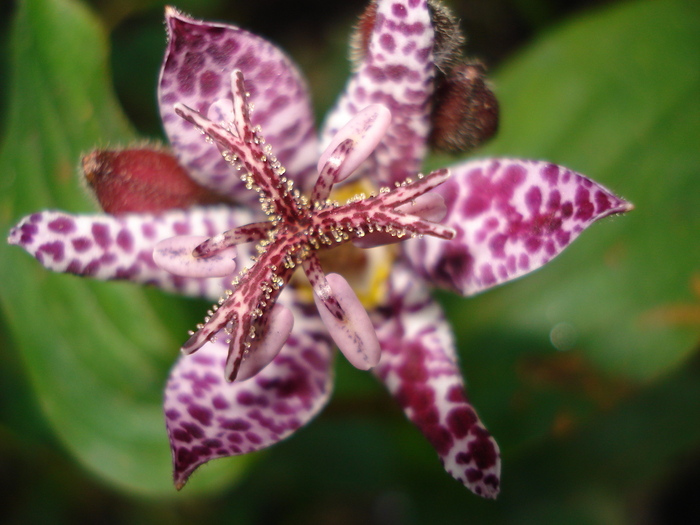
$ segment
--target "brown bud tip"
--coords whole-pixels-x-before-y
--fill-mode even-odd
[[[82,158],[82,167],[87,184],[93,192],[104,211],[114,215],[135,212],[157,213],[174,208],[184,209],[197,204],[210,204],[224,200],[193,181],[174,156],[161,149],[143,147],[135,149],[113,150],[96,150]]]
[[[485,82],[483,64],[459,64],[448,75],[441,79],[436,89],[433,109],[431,117],[432,123],[430,142],[435,149],[456,153],[472,150],[490,138],[496,133],[498,126],[499,109],[497,99]]]
[[[433,50],[435,65],[441,71],[448,71],[462,58],[461,47],[465,44],[465,39],[459,27],[459,22],[449,9],[438,0],[428,0],[428,6],[434,31],[434,39]],[[350,57],[355,69],[359,68],[367,53],[373,30],[376,22],[378,6],[376,0],[372,0],[361,15],[350,39],[350,46],[351,52]]]
[[[360,16],[357,24],[355,27],[350,39],[350,59],[356,69],[360,66],[366,55],[368,49],[372,31],[376,22],[377,10],[377,4],[375,0],[372,0]]]
[[[437,0],[429,0],[428,4],[430,11],[434,34],[433,52],[435,64],[439,71],[448,74],[450,70],[461,62],[462,56],[462,48],[465,44],[466,40],[459,26],[459,22],[449,9]]]

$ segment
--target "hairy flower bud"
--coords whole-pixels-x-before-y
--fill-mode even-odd
[[[428,4],[434,36],[432,53],[435,69],[435,91],[432,101],[430,144],[434,149],[454,153],[466,152],[474,149],[494,135],[498,127],[499,110],[496,98],[485,80],[485,67],[479,61],[466,59],[463,54],[462,49],[466,41],[457,19],[450,10],[437,0],[429,0]],[[351,58],[358,68],[367,55],[371,35],[377,20],[377,2],[371,2],[360,17],[351,41]]]
[[[211,204],[224,201],[223,198],[198,185],[179,164],[176,158],[165,150],[145,146],[140,148],[116,150],[96,150],[82,158],[82,168],[86,182],[104,211],[113,215],[128,213],[145,212],[154,213],[174,208],[185,209],[197,204]]]
[[[454,68],[449,75],[442,78],[436,89],[435,100],[431,117],[433,126],[429,140],[435,149],[456,153],[474,149],[494,135],[498,127],[499,107],[495,95],[489,88],[484,77],[484,67],[481,63],[468,64],[464,63]]]

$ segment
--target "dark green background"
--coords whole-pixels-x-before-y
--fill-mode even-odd
[[[47,272],[18,248],[0,245],[0,495],[3,523],[188,523],[193,521],[300,524],[333,523],[640,524],[687,523],[700,520],[694,489],[700,481],[700,247],[700,103],[700,6],[692,0],[614,2],[498,1],[452,1],[469,37],[469,53],[489,62],[503,114],[501,134],[478,155],[506,155],[548,159],[591,176],[636,204],[634,213],[595,225],[549,266],[524,279],[469,300],[440,294],[455,327],[472,399],[503,449],[503,493],[495,503],[478,499],[444,473],[433,451],[372,377],[338,360],[336,393],[320,418],[290,439],[259,455],[213,463],[201,469],[180,494],[170,486],[169,455],[160,406],[165,377],[186,331],[208,305],[121,283],[99,283]],[[92,147],[161,136],[155,103],[156,78],[164,46],[162,2],[138,0],[78,2],[71,0],[25,0],[0,6],[0,230],[4,232],[25,213],[47,208],[92,211],[76,177],[78,158]],[[198,17],[231,21],[279,42],[299,63],[310,79],[319,120],[347,79],[346,39],[363,2],[262,1],[187,0],[178,6]],[[452,164],[456,159],[433,157],[430,167]]]

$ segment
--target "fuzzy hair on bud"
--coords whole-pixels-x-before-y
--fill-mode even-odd
[[[484,74],[485,70],[481,63],[468,64],[464,63],[454,68],[449,75],[443,78],[436,89],[435,102],[431,116],[432,124],[431,134],[429,138],[431,145],[436,149],[453,153],[457,153],[472,150],[495,135],[498,129],[499,107],[497,99],[486,83]]]
[[[104,211],[113,215],[128,213],[155,213],[172,209],[186,209],[197,204],[212,204],[225,201],[225,199],[198,185],[189,175],[174,156],[163,148],[142,145],[132,149],[96,150],[83,157],[81,165],[85,181],[93,194]]]

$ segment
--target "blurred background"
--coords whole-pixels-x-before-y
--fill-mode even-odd
[[[637,205],[633,213],[596,224],[550,265],[528,277],[471,299],[439,294],[455,330],[472,401],[502,448],[503,460],[502,494],[496,502],[478,499],[444,472],[433,450],[374,379],[338,359],[335,395],[320,417],[286,441],[262,453],[203,466],[180,494],[171,487],[168,445],[160,407],[165,378],[185,332],[209,305],[119,283],[94,283],[71,276],[51,275],[17,247],[0,246],[0,493],[3,523],[166,523],[321,524],[675,524],[700,522],[700,505],[694,491],[700,482],[700,150],[700,6],[693,0],[596,1],[524,0],[449,0],[468,37],[467,54],[486,61],[502,108],[500,135],[475,155],[503,155],[547,159],[587,174]],[[163,140],[155,100],[157,76],[165,45],[161,0],[25,0],[0,4],[0,230],[4,232],[24,214],[50,207],[79,212],[94,209],[80,188],[76,168],[81,153],[97,145],[126,144],[139,138]],[[366,2],[183,0],[175,6],[196,17],[231,22],[275,41],[297,61],[310,82],[319,121],[342,89],[348,76],[347,38]],[[434,155],[428,166],[446,166],[459,158]]]

